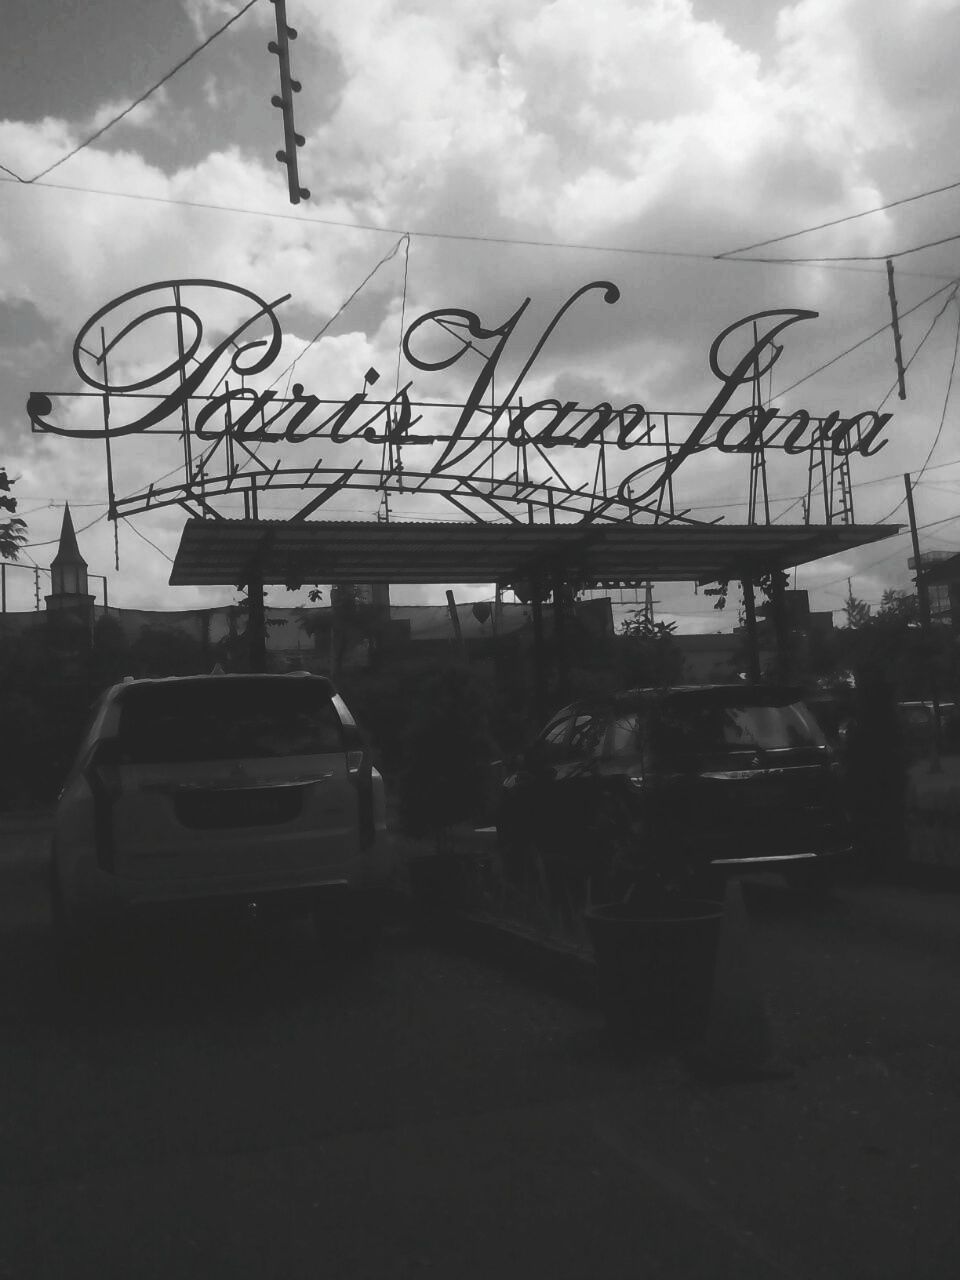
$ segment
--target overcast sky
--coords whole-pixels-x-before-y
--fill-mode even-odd
[[[234,0],[40,0],[7,8],[0,62],[0,462],[8,467],[31,538],[26,557],[47,566],[67,499],[92,573],[108,574],[111,604],[176,609],[234,598],[230,589],[203,592],[166,586],[184,515],[171,507],[119,525],[120,572],[114,570],[114,527],[106,520],[103,444],[30,434],[24,407],[29,392],[79,388],[72,362],[73,339],[88,317],[120,293],[157,280],[200,277],[226,281],[283,304],[283,364],[294,358],[408,230],[409,256],[402,244],[297,366],[297,378],[317,396],[350,396],[372,364],[394,381],[401,322],[435,307],[463,307],[495,326],[533,299],[504,358],[504,373],[518,369],[556,307],[587,282],[610,279],[622,292],[616,307],[589,296],[570,312],[529,377],[528,394],[681,411],[704,410],[718,388],[707,361],[711,338],[742,315],[771,308],[805,308],[820,313],[787,332],[771,389],[781,412],[893,412],[882,451],[851,461],[857,522],[905,522],[902,473],[927,466],[915,494],[924,550],[960,549],[959,387],[948,399],[960,314],[945,285],[960,274],[956,241],[902,253],[960,233],[960,187],[770,245],[752,256],[844,260],[781,264],[713,257],[958,182],[960,0],[556,0],[419,0],[287,0],[294,73],[304,85],[295,102],[302,179],[312,198],[293,208],[275,152],[282,143],[275,58],[268,53],[275,8],[261,0],[123,121],[37,182],[28,182],[156,82],[240,7]],[[885,586],[907,587],[907,533],[893,541],[798,570],[816,609],[840,609],[850,576],[857,595],[876,602]],[[695,517],[745,520],[746,460],[701,457],[684,466],[680,499]],[[116,457],[120,490],[130,492],[176,465],[176,442],[132,437]],[[657,585],[659,607],[685,630],[726,629],[736,622],[735,602],[722,618],[690,586]],[[769,464],[774,516],[799,522],[807,460],[776,456]],[[911,357],[905,402],[897,398],[884,257],[894,254],[905,356]],[[426,396],[464,392],[459,369],[442,376],[400,370]],[[375,516],[376,500],[344,493],[324,509],[331,517]],[[394,519],[457,515],[423,496],[393,503]],[[10,607],[32,606],[32,574],[8,573]],[[207,335],[222,332],[231,311],[209,304]],[[806,376],[886,324],[887,330],[811,378]],[[285,493],[265,515],[289,515],[298,495]],[[89,401],[70,411],[80,423],[96,407]],[[398,598],[443,600],[438,588]]]

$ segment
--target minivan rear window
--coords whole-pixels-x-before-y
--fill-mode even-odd
[[[781,751],[802,748],[821,748],[827,744],[823,732],[810,712],[802,702],[782,703],[686,696],[666,700],[660,707],[655,738],[661,751],[671,755],[723,754],[744,751]]]
[[[298,681],[223,678],[202,682],[148,685],[126,689],[122,694],[118,736],[123,759],[133,764],[180,763],[216,760],[281,757],[334,753],[344,750],[339,717],[324,686],[306,680]]]

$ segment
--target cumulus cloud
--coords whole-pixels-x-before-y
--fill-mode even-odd
[[[122,118],[123,127],[142,128],[157,127],[162,118],[169,118],[172,103],[169,94],[165,88],[161,87],[147,99],[139,103]],[[124,101],[106,101],[99,106],[92,116],[80,130],[83,134],[103,129],[128,108],[130,104]]]
[[[753,48],[685,0],[606,0],[588,7],[576,0],[421,1],[300,0],[296,17],[297,124],[305,136],[300,175],[314,196],[294,211],[287,202],[282,167],[230,130],[222,112],[201,159],[160,167],[150,137],[184,109],[172,85],[129,121],[149,126],[82,152],[56,174],[64,184],[154,197],[137,201],[5,186],[0,297],[33,306],[49,328],[4,392],[5,421],[21,423],[26,390],[69,382],[71,339],[82,321],[112,297],[153,280],[199,277],[233,282],[269,300],[293,293],[281,313],[286,335],[276,372],[300,354],[295,377],[318,395],[348,396],[374,365],[393,389],[400,324],[431,308],[463,306],[495,326],[532,298],[497,372],[497,390],[508,387],[552,315],[587,281],[609,279],[622,289],[615,308],[584,298],[557,329],[525,382],[523,396],[640,402],[656,410],[702,410],[717,389],[706,358],[713,336],[741,315],[790,305],[821,313],[790,332],[768,392],[789,386],[889,320],[884,255],[950,234],[957,197],[949,194],[829,227],[746,256],[775,257],[880,257],[878,262],[792,266],[715,260],[712,255],[822,223],[952,180],[959,107],[953,86],[960,6],[948,0],[804,0],[780,6],[768,40]],[[949,372],[957,310],[952,303],[915,359],[906,403],[895,400],[888,448],[858,469],[857,514],[862,520],[882,516],[901,496],[884,477],[918,464],[932,440]],[[878,406],[894,378],[891,342],[882,338],[795,388],[780,407],[849,413]],[[0,122],[0,153],[15,172],[32,173],[65,153],[90,120]],[[6,456],[43,470],[50,484],[96,484],[100,454],[27,436],[19,424],[5,439]],[[685,467],[682,500],[696,509],[746,499],[742,459]],[[896,263],[901,310],[907,312],[955,269],[948,248]],[[462,398],[478,371],[475,352],[433,376],[400,366],[426,398]],[[807,489],[805,460],[770,458],[771,492],[792,499]],[[380,268],[319,343],[306,347],[405,229],[413,243]],[[217,0],[190,0],[186,11],[203,37],[236,8]],[[224,91],[211,56],[193,128],[202,132]],[[905,350],[915,351],[942,299],[903,319]],[[238,306],[224,295],[204,304],[209,336],[224,333]],[[132,461],[132,484],[148,483],[154,455],[145,447]],[[589,478],[591,459],[571,455],[560,463],[577,483]],[[955,419],[950,416],[934,463],[956,453]],[[811,587],[839,576],[832,563],[803,572]],[[947,496],[930,489],[928,520],[946,511]],[[307,219],[390,228],[379,236]],[[252,11],[248,20],[262,36],[273,13]],[[148,517],[174,539],[177,516]],[[163,201],[264,211],[263,217]],[[117,105],[105,100],[95,118],[105,120]],[[869,551],[840,568],[869,562]]]

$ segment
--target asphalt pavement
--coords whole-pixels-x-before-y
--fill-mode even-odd
[[[547,1278],[551,1280],[610,1278],[953,1280],[960,1260],[960,1018],[960,897],[895,886],[846,887],[824,904],[810,904],[772,880],[747,887],[738,937],[726,942],[729,975],[753,966],[752,994],[783,1075],[718,1083],[700,1077],[686,1058],[662,1050],[625,1056],[608,1045],[599,1013],[495,954],[423,936],[399,918],[376,956],[339,965],[317,948],[309,926],[292,921],[255,931],[194,925],[141,930],[118,939],[94,987],[79,1000],[55,973],[44,874],[43,825],[6,823],[0,847],[0,1276],[22,1280],[139,1277]]]

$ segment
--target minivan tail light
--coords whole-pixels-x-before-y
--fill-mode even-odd
[[[116,856],[113,828],[113,807],[121,794],[120,764],[121,760],[119,745],[115,739],[103,739],[95,747],[83,771],[84,776],[92,792],[94,804],[94,822],[97,859],[103,869],[112,872],[115,866]]]
[[[355,786],[357,793],[357,815],[360,847],[366,847],[374,843],[375,835],[374,802],[372,774],[372,763],[367,749],[353,749],[346,752],[346,765],[348,776]]]
[[[118,798],[121,792],[120,759],[119,747],[115,739],[104,739],[99,742],[94,749],[83,772],[88,783],[96,796],[110,802]]]

